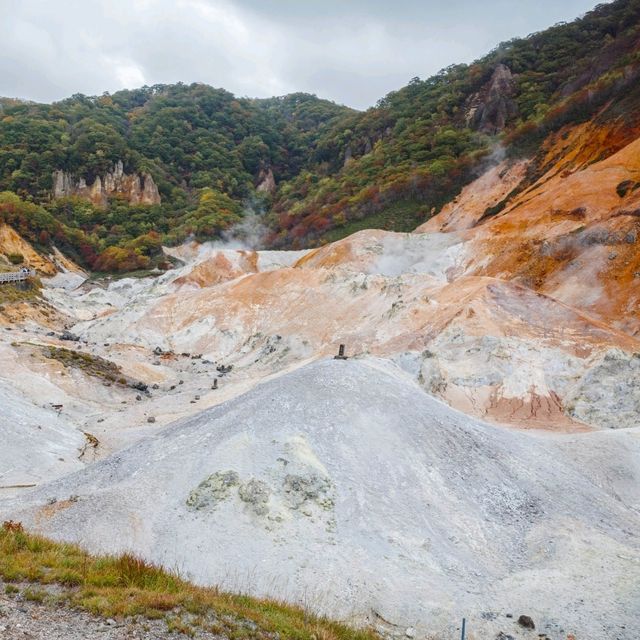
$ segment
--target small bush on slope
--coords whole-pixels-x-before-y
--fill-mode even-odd
[[[11,264],[16,265],[22,264],[24,261],[24,256],[20,253],[11,253],[6,256]]]
[[[373,640],[378,637],[372,631],[353,629],[345,625],[311,614],[304,609],[271,599],[261,599],[223,592],[216,588],[196,587],[174,574],[130,554],[118,556],[93,556],[75,545],[59,543],[25,532],[20,524],[8,521],[0,528],[0,578],[7,582],[25,582],[65,586],[56,600],[104,617],[122,617],[138,615],[150,618],[161,618],[171,611],[170,623],[175,625],[180,613],[192,614],[203,628],[235,638],[247,637],[270,638],[277,632],[281,638],[335,640]]]

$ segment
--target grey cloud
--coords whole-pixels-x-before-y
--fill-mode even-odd
[[[48,0],[0,0],[0,95],[44,101],[56,100],[78,92],[93,94],[156,83],[201,81],[244,95],[264,97],[294,91],[307,91],[359,108],[367,108],[387,92],[399,88],[414,76],[426,77],[451,63],[470,62],[503,40],[535,31],[561,20],[569,20],[593,7],[594,0],[536,0],[506,1],[438,0],[426,1],[336,0],[310,1],[262,0],[69,0],[53,3]]]

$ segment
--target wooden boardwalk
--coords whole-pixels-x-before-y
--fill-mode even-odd
[[[0,273],[0,284],[23,281],[35,276],[36,274],[35,270],[21,270],[16,272]]]

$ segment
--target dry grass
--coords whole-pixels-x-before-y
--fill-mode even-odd
[[[42,352],[45,357],[56,360],[62,364],[67,368],[76,368],[91,376],[101,378],[113,383],[117,383],[126,386],[128,381],[122,374],[119,366],[112,362],[103,358],[85,352],[59,347],[49,346],[42,348]]]
[[[379,638],[373,631],[356,629],[309,613],[302,608],[273,600],[226,593],[214,588],[197,587],[172,573],[129,554],[118,556],[93,556],[75,545],[55,542],[26,532],[19,523],[5,522],[0,531],[0,577],[7,583],[33,583],[25,592],[29,599],[40,601],[47,598],[44,592],[32,585],[58,585],[63,587],[55,600],[104,617],[125,617],[138,615],[149,618],[166,618],[168,627],[188,633],[196,627],[223,634],[233,640],[248,638],[272,638],[276,632],[283,639],[288,638],[304,640],[373,640]]]
[[[0,304],[8,304],[34,301],[40,299],[40,294],[42,287],[41,281],[37,278],[31,278],[30,280],[14,283],[8,283],[0,284]]]

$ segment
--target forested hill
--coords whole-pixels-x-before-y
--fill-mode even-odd
[[[109,172],[118,160],[122,161],[126,172],[152,172],[164,199],[172,200],[174,188],[189,190],[212,187],[234,198],[246,197],[253,189],[260,167],[271,167],[281,180],[289,179],[301,170],[308,158],[308,152],[331,121],[351,110],[307,94],[295,94],[267,100],[252,100],[234,97],[231,93],[202,84],[178,84],[147,87],[94,97],[78,95],[51,105],[3,101],[0,125],[0,184],[2,188],[45,199],[52,190],[52,172],[59,169],[92,182],[95,177]]]
[[[238,99],[228,92],[201,84],[160,85],[95,97],[77,95],[52,105],[3,100],[0,106],[0,191],[9,191],[45,207],[37,226],[21,219],[20,228],[32,240],[45,244],[52,238],[90,267],[99,269],[138,268],[149,263],[144,257],[157,252],[161,241],[175,243],[193,234],[201,239],[216,237],[223,229],[240,220],[245,200],[255,199],[257,185],[271,175],[279,182],[293,178],[308,162],[310,151],[331,122],[352,110],[303,93],[265,100]],[[125,177],[151,175],[160,196],[145,204],[132,203],[125,189],[115,189],[104,202],[76,187],[82,182],[91,187],[98,177],[102,186],[120,161]],[[63,197],[53,198],[55,172],[60,172],[71,186]],[[17,206],[15,197],[5,196],[11,203],[12,211]]]
[[[0,191],[13,192],[0,195],[0,217],[44,249],[52,242],[94,270],[125,270],[148,266],[159,253],[160,242],[177,243],[192,235],[202,240],[215,237],[242,217],[248,203],[264,211],[271,232],[264,242],[274,246],[302,247],[318,244],[365,227],[411,230],[449,200],[499,153],[535,155],[546,136],[564,126],[595,118],[617,123],[620,141],[637,130],[640,99],[640,0],[619,0],[598,7],[579,20],[503,44],[471,65],[455,65],[424,81],[416,78],[363,113],[303,93],[264,100],[237,98],[225,91],[200,84],[159,85],[95,97],[77,96],[49,105],[0,99]]]
[[[582,18],[524,38],[502,43],[485,57],[469,65],[455,65],[426,80],[415,78],[406,87],[381,99],[376,107],[361,114],[350,114],[333,123],[318,141],[312,166],[278,191],[272,211],[274,234],[272,241],[296,246],[338,237],[361,228],[377,226],[398,230],[410,230],[457,194],[461,187],[501,155],[535,155],[546,137],[566,125],[582,122],[597,116],[602,121],[617,121],[620,132],[619,145],[628,136],[636,135],[640,114],[640,0],[619,0],[600,6]],[[603,155],[617,150],[603,146]]]

